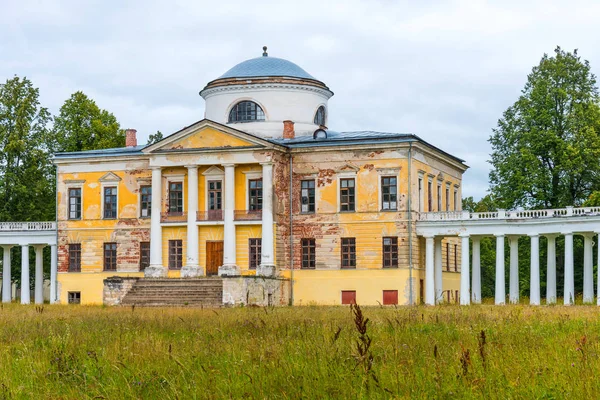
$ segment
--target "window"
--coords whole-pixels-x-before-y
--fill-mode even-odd
[[[326,118],[325,120],[326,115],[326,111],[324,106],[320,106],[316,112],[314,119],[314,123],[317,125],[321,126],[325,126],[326,122]]]
[[[69,257],[68,272],[81,272],[81,244],[69,244],[68,247]]]
[[[117,218],[117,187],[104,187],[104,218],[108,219],[112,219]]]
[[[382,177],[381,180],[382,202],[382,210],[397,210],[397,177]]]
[[[422,212],[423,210],[423,192],[422,194],[423,189],[422,185],[423,183],[423,179],[420,177],[418,180],[419,201],[419,212]]]
[[[355,178],[347,178],[345,179],[340,179],[340,211],[355,211]]]
[[[315,254],[316,244],[315,239],[301,239],[302,251],[302,269],[315,269],[316,265],[316,260]]]
[[[442,211],[442,188],[441,184],[438,184],[437,189],[437,211]]]
[[[104,271],[117,271],[117,243],[104,243]]]
[[[301,213],[315,213],[315,180],[301,180]]]
[[[144,271],[150,264],[150,242],[140,242],[140,258],[139,263],[140,267],[140,271]]]
[[[383,305],[397,305],[398,303],[398,290],[383,290]]]
[[[458,245],[455,244],[454,247],[454,271],[456,272],[458,271],[457,266],[457,261]]]
[[[261,261],[261,246],[262,242],[261,238],[250,238],[249,241],[249,269],[256,269],[260,265]]]
[[[343,305],[356,304],[356,291],[352,290],[353,291],[347,290],[343,290],[341,293],[341,300]]]
[[[140,203],[141,217],[144,218],[151,217],[152,190],[152,186],[140,186]]]
[[[355,238],[342,238],[341,268],[356,268],[356,251]]]
[[[68,304],[80,304],[81,302],[81,293],[79,292],[68,292]]]
[[[248,181],[249,185],[249,211],[257,211],[262,210],[262,179],[252,179]]]
[[[458,209],[458,193],[457,189],[454,189],[454,211],[457,211]]]
[[[81,200],[81,188],[69,188],[69,219],[81,219],[81,208],[82,207]]]
[[[208,181],[208,210],[222,210],[222,181],[218,180],[219,181]]]
[[[183,186],[182,182],[169,182],[169,198],[168,209],[169,213],[183,213]]]
[[[178,270],[182,268],[182,262],[183,256],[182,258],[183,251],[182,240],[169,240],[168,245],[169,243],[169,251],[168,255],[169,259],[169,269],[176,269]]]
[[[231,110],[229,114],[229,123],[240,122],[263,121],[265,120],[265,115],[261,107],[257,104],[251,101],[241,101],[234,106]]]
[[[447,241],[446,246],[446,270],[449,271],[450,271],[450,245]]]
[[[427,211],[433,211],[432,208],[432,182],[430,181],[428,181],[428,207]]]
[[[446,209],[444,210],[449,211],[450,211],[450,188],[448,187],[446,187]]]
[[[383,268],[398,268],[398,241],[397,237],[383,237]]]

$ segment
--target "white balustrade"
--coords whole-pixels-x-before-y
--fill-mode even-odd
[[[600,207],[584,207],[576,208],[568,207],[563,209],[527,210],[498,211],[482,212],[453,211],[443,212],[420,212],[418,218],[419,221],[449,221],[472,220],[485,220],[508,219],[529,219],[546,218],[569,217],[596,216],[600,215]]]

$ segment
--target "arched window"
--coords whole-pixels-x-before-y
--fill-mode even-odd
[[[317,125],[321,126],[325,126],[326,120],[325,120],[326,115],[325,108],[324,106],[320,106],[317,111],[314,118],[314,123]]]
[[[233,106],[229,114],[229,123],[236,122],[264,121],[265,117],[264,113],[261,107],[257,104],[251,101],[242,101]]]

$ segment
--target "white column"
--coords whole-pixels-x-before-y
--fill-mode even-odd
[[[584,233],[584,260],[583,283],[583,303],[588,304],[593,303],[594,299],[593,267],[593,233]]]
[[[530,259],[531,257],[530,266],[530,305],[540,305],[541,301],[540,296],[540,273],[539,250],[539,234],[530,234],[531,242]]]
[[[504,234],[496,234],[496,263],[495,296],[495,305],[501,305],[505,304],[505,274],[504,245]]]
[[[50,304],[54,304],[58,302],[57,285],[57,245],[51,245],[51,264],[50,287]]]
[[[600,231],[596,231],[597,237],[597,264],[600,270]],[[600,271],[598,271],[597,276],[598,274],[597,280],[598,278],[597,286],[598,290],[597,305],[599,305],[600,307]]]
[[[461,235],[461,267],[460,290],[460,305],[470,305],[470,288],[469,255],[469,235]]]
[[[480,256],[480,237],[474,236],[472,238],[472,302],[475,304],[481,304],[481,279]]]
[[[44,245],[34,245],[35,253],[35,277],[34,298],[35,304],[43,304],[43,251]]]
[[[11,245],[3,245],[3,265],[2,296],[2,303],[10,303],[12,299],[12,291],[11,268],[11,256],[10,252],[12,247]]]
[[[29,262],[29,245],[21,245],[22,251],[21,276],[21,304],[30,304],[30,285]]]
[[[575,295],[574,288],[574,276],[573,253],[573,232],[567,232],[563,234],[565,238],[565,250],[564,273],[564,305],[570,305],[574,304],[574,299]]]
[[[425,304],[430,305],[435,305],[435,294],[434,271],[434,236],[426,236],[426,260],[425,283]]]
[[[519,303],[519,265],[518,242],[519,236],[509,236],[508,239],[509,240],[510,256],[509,295],[509,302],[513,304]]]
[[[434,241],[434,255],[435,295],[435,303],[438,304],[443,301],[443,297],[442,292],[443,292],[442,275],[442,237],[436,237]]]
[[[266,276],[274,276],[277,274],[274,260],[274,243],[273,220],[273,162],[261,163],[262,167],[262,183],[263,187],[262,214],[262,231],[261,254],[261,263],[260,268],[256,274]]]
[[[224,178],[224,243],[223,264],[219,269],[218,275],[239,275],[240,272],[237,266],[236,255],[236,237],[234,221],[235,201],[235,164],[223,164],[225,173]]]
[[[556,291],[556,234],[550,234],[546,235],[547,239],[547,273],[546,296],[546,304],[556,304],[556,300],[557,296]]]
[[[160,167],[154,167],[152,170],[152,192],[151,215],[150,248],[150,264],[145,270],[145,276],[152,277],[163,277],[167,275],[167,269],[163,266],[162,243],[162,229],[161,225],[162,199],[162,173]]]
[[[198,207],[198,168],[195,164],[191,166],[187,166],[188,174],[188,193],[187,216],[187,242],[186,263],[181,271],[181,277],[195,277],[203,274],[199,266],[199,258],[198,227],[196,223]]]

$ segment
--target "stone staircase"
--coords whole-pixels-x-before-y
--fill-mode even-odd
[[[122,299],[121,305],[127,306],[160,307],[158,306],[173,307],[221,307],[223,294],[223,282],[221,278],[210,278],[187,278],[183,279],[167,278],[162,279],[152,278],[144,278],[140,279],[134,284],[132,288]]]

